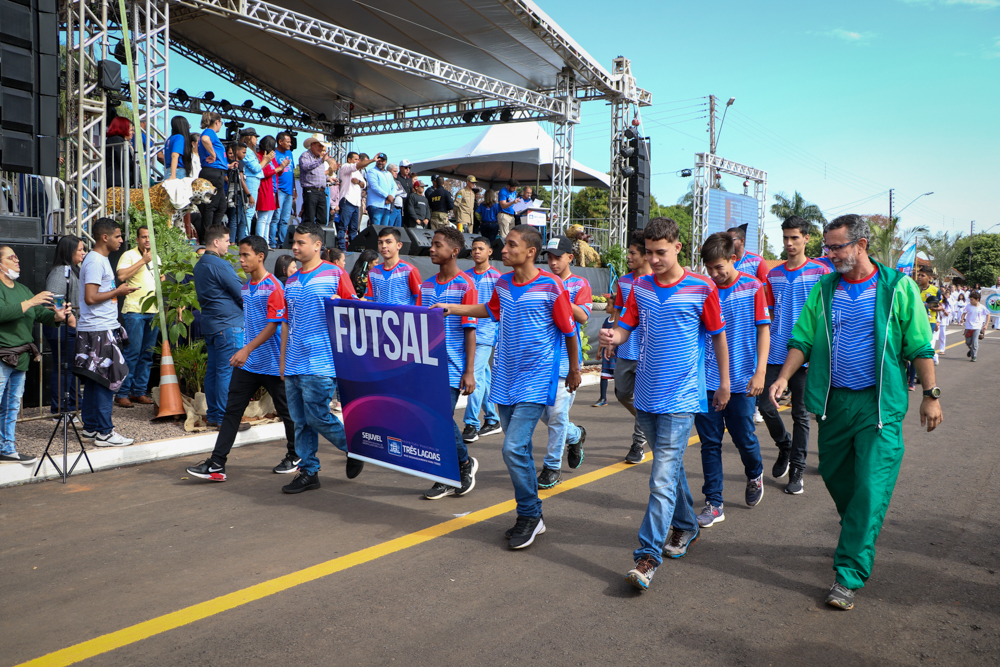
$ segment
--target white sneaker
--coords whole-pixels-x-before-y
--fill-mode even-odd
[[[130,445],[134,443],[134,439],[127,438],[112,430],[108,435],[97,435],[94,442],[95,446],[104,447],[121,447]]]
[[[758,408],[755,408],[755,412],[753,418],[754,423],[758,424],[763,422],[764,421],[762,416],[760,413]]]
[[[939,365],[939,358],[938,353],[935,352],[933,359],[935,367],[937,365]]]

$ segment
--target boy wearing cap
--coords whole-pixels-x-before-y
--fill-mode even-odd
[[[456,225],[458,226],[459,231],[471,233],[473,228],[473,215],[476,203],[476,190],[479,188],[475,188],[476,178],[470,175],[466,181],[466,185],[454,196],[454,208]]]
[[[583,446],[586,436],[586,428],[577,426],[570,421],[569,415],[576,393],[567,391],[566,380],[569,370],[569,362],[566,351],[566,338],[561,340],[559,379],[554,405],[546,407],[541,418],[548,426],[548,444],[542,470],[538,476],[538,487],[544,489],[551,488],[561,482],[561,464],[564,451],[568,445],[568,463],[571,470],[581,466],[584,456]],[[572,240],[564,236],[552,236],[541,253],[546,256],[551,273],[561,279],[569,295],[573,315],[580,367],[583,361],[582,351],[581,326],[588,321],[591,310],[592,293],[588,280],[571,273],[571,269],[574,257]]]

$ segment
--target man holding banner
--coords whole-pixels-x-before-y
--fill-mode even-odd
[[[522,549],[532,544],[536,536],[545,532],[532,449],[532,434],[546,407],[555,404],[559,374],[561,337],[565,337],[569,368],[565,387],[573,393],[581,382],[576,326],[568,292],[559,278],[536,267],[534,261],[542,249],[542,237],[530,225],[517,225],[507,234],[501,259],[514,270],[500,277],[490,302],[484,305],[466,305],[436,304],[432,307],[445,308],[445,314],[472,317],[489,317],[500,322],[500,341],[496,351],[490,398],[496,403],[505,435],[503,454],[514,488],[517,505],[517,522],[506,534],[511,549]]]
[[[335,446],[346,453],[348,448],[343,424],[331,415],[330,409],[337,383],[324,302],[328,297],[354,299],[356,295],[348,274],[336,266],[319,258],[324,234],[318,225],[302,225],[295,227],[292,248],[299,270],[288,278],[285,287],[285,298],[288,327],[282,327],[280,374],[284,379],[289,413],[295,424],[295,449],[300,460],[299,473],[293,481],[281,489],[286,493],[298,493],[319,488],[318,435],[322,434]],[[365,462],[348,457],[346,468],[347,479],[354,479],[362,470]]]
[[[427,303],[475,305],[479,302],[474,282],[457,267],[457,255],[464,245],[464,236],[455,227],[442,227],[435,232],[429,253],[432,263],[439,267],[439,275],[427,279],[421,286],[421,298]],[[452,408],[454,412],[459,394],[470,395],[475,389],[474,373],[476,350],[476,318],[452,313],[444,317],[448,371]],[[478,461],[469,455],[467,446],[456,422],[454,427],[461,482],[460,489],[437,481],[423,496],[430,501],[451,495],[464,496],[474,488]]]

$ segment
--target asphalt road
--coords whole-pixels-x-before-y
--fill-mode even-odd
[[[509,552],[501,535],[514,521],[510,483],[500,455],[501,439],[494,435],[470,446],[481,464],[476,489],[466,498],[420,499],[426,482],[371,465],[354,481],[344,479],[342,455],[321,447],[323,489],[292,497],[279,492],[290,479],[269,472],[282,456],[282,443],[235,449],[224,485],[183,478],[190,457],[51,482],[0,490],[0,665],[15,665],[53,653],[35,664],[140,665],[343,665],[532,664],[559,665],[653,664],[710,665],[987,665],[1000,663],[1000,482],[996,388],[1000,366],[1000,337],[991,332],[975,365],[967,362],[964,346],[951,349],[938,368],[946,422],[932,434],[920,431],[915,392],[904,430],[908,450],[879,544],[875,572],[850,613],[827,608],[821,602],[831,583],[838,517],[816,470],[814,433],[803,496],[786,496],[768,475],[776,451],[761,425],[766,484],[763,502],[752,510],[741,503],[745,479],[734,447],[726,447],[726,521],[705,531],[685,559],[664,562],[647,593],[640,594],[624,582],[648,494],[649,462],[635,466],[617,465],[627,450],[631,420],[619,405],[591,409],[597,388],[582,389],[571,416],[588,429],[585,463],[543,505],[548,530],[527,551]],[[685,461],[697,505],[702,504],[699,447],[693,445]]]

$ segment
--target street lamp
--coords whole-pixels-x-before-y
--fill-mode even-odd
[[[911,205],[920,198],[924,196],[928,196],[934,194],[934,191],[930,192],[924,193],[915,198],[905,206],[901,210],[895,214],[897,218],[907,207]]]
[[[724,125],[725,118],[729,107],[733,105],[735,101],[735,97],[731,97],[727,102],[726,107],[725,105],[723,116],[720,125],[719,131],[716,136],[716,150],[717,148],[718,139],[721,138],[721,132]]]

